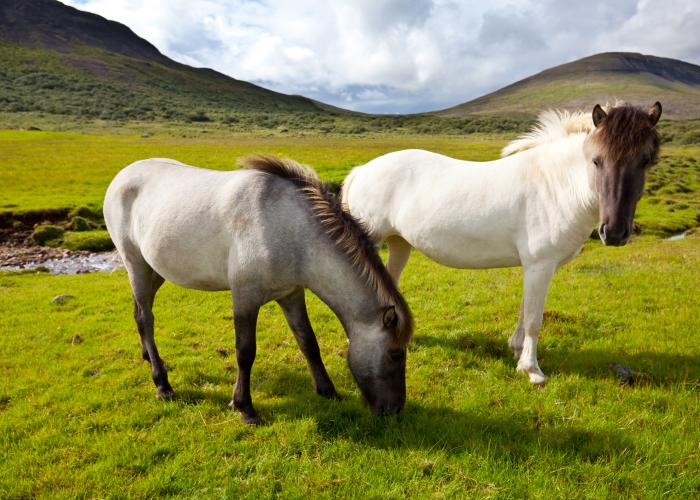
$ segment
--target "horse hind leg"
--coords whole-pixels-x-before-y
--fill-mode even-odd
[[[293,333],[299,347],[306,359],[310,369],[314,386],[317,394],[327,398],[341,400],[329,376],[321,358],[319,346],[308,317],[305,301],[305,290],[301,288],[291,294],[277,301],[280,306]]]
[[[132,288],[134,303],[134,316],[139,332],[143,359],[150,362],[153,380],[157,388],[156,398],[167,400],[173,396],[174,392],[168,380],[166,365],[160,357],[154,339],[154,319],[152,308],[156,292],[165,280],[153,270],[141,257],[140,259],[125,260]]]
[[[150,303],[150,307],[152,311],[154,302],[155,296],[158,291],[165,281],[166,280],[153,270],[152,273],[151,286]],[[140,336],[141,342],[142,356],[144,360],[150,362],[151,361],[149,353],[148,354],[147,344],[143,341],[143,337]],[[135,307],[136,305],[136,299],[135,301]],[[135,310],[135,316],[136,314],[136,308]],[[138,325],[138,319],[137,322]]]
[[[403,238],[397,235],[391,235],[386,240],[389,252],[389,256],[387,261],[386,268],[397,286],[398,286],[402,272],[407,264],[411,254],[412,246]]]
[[[525,307],[524,300],[521,302],[519,320],[516,329],[514,333],[509,339],[508,343],[510,348],[513,353],[515,360],[519,360],[521,356],[523,347],[525,332],[523,320]]]

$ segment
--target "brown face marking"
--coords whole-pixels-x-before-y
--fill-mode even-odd
[[[647,169],[657,162],[660,145],[659,133],[654,128],[661,116],[661,106],[658,102],[648,110],[638,107],[626,105],[611,108],[607,113],[597,104],[592,114],[596,129],[588,140],[594,151],[591,160],[595,167],[595,186],[599,197],[600,219],[599,232],[604,245],[623,246],[632,235],[632,223],[637,204],[643,193]]]

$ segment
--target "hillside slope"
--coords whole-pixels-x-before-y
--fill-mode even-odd
[[[614,102],[618,99],[636,104],[650,106],[656,101],[660,101],[664,108],[664,118],[675,120],[700,118],[700,66],[676,60],[632,53],[603,53],[549,69],[479,98],[451,108],[430,113],[437,116],[460,117],[472,115],[508,115],[525,119],[533,118],[539,111],[550,108],[577,110],[581,109],[590,110],[598,103]]]
[[[136,35],[127,26],[67,6],[55,0],[2,0],[0,7],[0,111],[38,111],[117,119],[124,118],[165,118],[202,112],[281,112],[298,111],[328,113],[326,106],[307,98],[274,92],[243,81],[239,81],[207,68],[194,68],[170,60],[149,43]]]

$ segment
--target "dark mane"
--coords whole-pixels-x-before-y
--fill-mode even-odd
[[[632,157],[642,149],[648,149],[652,165],[657,162],[660,145],[660,137],[658,132],[651,124],[647,111],[640,107],[625,104],[607,108],[607,115],[595,130],[591,137],[592,142],[601,149],[603,154],[615,160]]]
[[[315,217],[335,243],[337,247],[343,250],[353,266],[360,274],[382,297],[390,305],[395,305],[398,319],[396,326],[390,331],[392,343],[403,348],[411,338],[413,329],[413,321],[411,311],[382,262],[374,247],[365,224],[355,218],[342,208],[340,203],[321,180],[313,169],[301,165],[289,159],[284,159],[269,155],[260,154],[239,161],[241,166],[286,179],[293,183],[309,203]]]

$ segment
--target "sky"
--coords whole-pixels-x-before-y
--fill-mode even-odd
[[[673,58],[700,65],[700,0],[461,0],[256,0],[60,0],[65,4],[123,23],[170,58],[195,67],[209,67],[237,79],[244,80],[285,94],[298,94],[347,109],[371,113],[413,113],[443,109],[466,102],[554,66],[603,52],[622,51]]]

